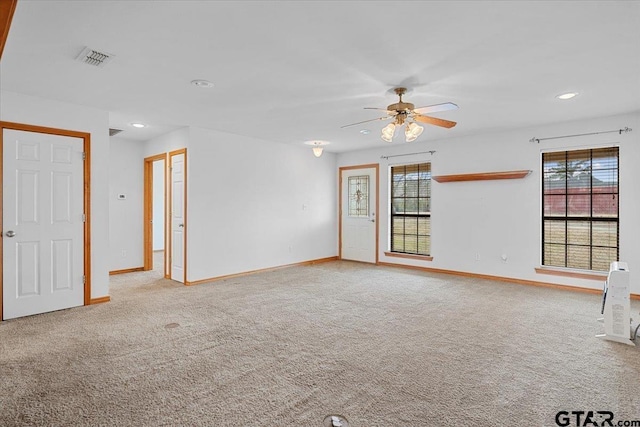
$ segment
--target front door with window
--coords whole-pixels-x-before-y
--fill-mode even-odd
[[[5,129],[3,135],[3,312],[4,319],[8,319],[84,305],[84,259],[83,140],[79,138]]]
[[[377,167],[364,167],[360,168],[341,168],[341,250],[341,259],[373,263],[377,263]]]

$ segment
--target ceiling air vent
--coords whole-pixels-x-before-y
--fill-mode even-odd
[[[87,64],[99,67],[106,65],[111,59],[114,55],[108,53],[102,52],[92,49],[88,47],[85,47],[76,59]]]
[[[120,129],[110,128],[109,129],[109,136],[114,136],[122,132],[124,131]]]

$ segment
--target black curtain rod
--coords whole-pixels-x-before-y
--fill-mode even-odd
[[[630,132],[633,130],[628,127],[624,127],[626,128],[616,130],[597,132],[569,135],[553,137],[541,138],[536,138],[534,137],[529,140],[529,142],[535,142],[540,143],[540,141],[557,139],[574,137],[583,136],[595,135],[609,133],[618,133],[620,134]]]
[[[406,156],[420,154],[424,154],[428,153],[432,155],[436,152],[435,150],[432,150],[428,151],[412,153],[402,154],[386,156],[381,156],[381,159],[387,159],[395,157]]]

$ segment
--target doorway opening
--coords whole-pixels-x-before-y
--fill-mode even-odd
[[[170,152],[156,155],[144,159],[144,233],[143,271],[156,270],[160,271],[164,277],[185,284],[187,283],[186,272],[187,255],[186,250],[186,179],[187,175],[186,154],[186,149],[179,149]]]
[[[168,277],[166,256],[167,240],[166,226],[167,222],[166,171],[166,153],[144,158],[144,262],[143,271],[156,270],[161,271],[164,277]]]

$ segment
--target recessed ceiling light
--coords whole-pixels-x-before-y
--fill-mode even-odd
[[[211,88],[214,86],[212,82],[205,80],[193,80],[192,79],[191,84],[202,88]]]
[[[146,125],[141,123],[131,123],[131,127],[132,126],[136,128],[142,128],[146,127]]]
[[[370,134],[371,131],[368,129],[363,129],[359,131],[361,134],[366,135]]]
[[[570,92],[566,93],[564,93],[556,96],[556,98],[563,100],[567,100],[572,98],[578,95],[578,93]]]

